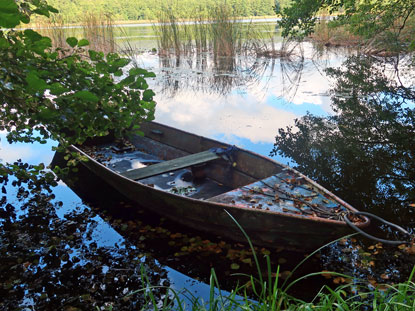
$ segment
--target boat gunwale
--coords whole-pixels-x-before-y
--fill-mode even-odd
[[[229,204],[198,199],[177,194],[154,188],[141,182],[126,177],[104,165],[90,156],[79,147],[71,144],[70,148],[88,158],[88,160],[93,162],[103,169],[109,171],[115,177],[122,178],[139,186],[146,187],[148,190],[158,192],[164,195],[170,196],[184,200],[201,203],[213,206],[219,206],[231,210],[242,210],[251,213],[261,213],[285,217],[290,217],[296,219],[306,220],[320,223],[335,224],[343,226],[348,226],[345,221],[325,218],[316,216],[312,216],[300,215],[268,210],[256,209],[248,207],[233,205]],[[277,161],[256,153],[249,150],[239,148],[239,150],[250,154],[255,157],[258,157],[265,161],[281,166],[284,170],[288,170],[304,179],[315,187],[331,197],[334,200],[348,210],[352,212],[357,212],[359,211],[316,182],[294,169]],[[170,128],[174,130],[179,131],[188,135],[192,135],[204,138],[216,143],[230,146],[229,144],[194,134],[159,123],[153,122],[154,123],[161,126]],[[370,222],[367,217],[363,217],[366,221],[354,224],[358,227],[361,228],[368,226]]]

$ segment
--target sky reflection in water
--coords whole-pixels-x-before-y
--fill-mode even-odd
[[[340,66],[344,56],[339,56],[333,53],[327,53],[319,56],[313,55],[311,44],[304,43],[304,57],[301,73],[281,71],[282,66],[295,66],[291,63],[285,64],[275,59],[271,67],[269,59],[247,60],[241,64],[246,64],[247,68],[235,68],[235,72],[229,74],[224,82],[230,84],[225,93],[214,79],[220,77],[223,73],[212,73],[212,71],[221,72],[213,65],[207,65],[206,71],[201,73],[200,66],[194,62],[181,60],[181,67],[177,68],[165,66],[165,63],[174,64],[174,60],[167,62],[159,61],[158,56],[151,54],[143,54],[138,57],[138,64],[156,73],[157,78],[150,82],[150,87],[157,93],[156,121],[204,136],[225,141],[267,156],[272,148],[278,129],[294,125],[294,120],[309,112],[313,114],[323,116],[332,113],[328,91],[330,84],[328,77],[324,74],[323,69],[329,66]],[[256,62],[256,67],[261,66],[261,62],[266,67],[261,76],[250,77],[250,70],[252,62]],[[201,79],[201,75],[212,75],[213,79]],[[250,83],[240,84],[238,80],[247,81],[251,78]],[[233,86],[231,78],[237,82]],[[282,161],[287,159],[278,158]]]

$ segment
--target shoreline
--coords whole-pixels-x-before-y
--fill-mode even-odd
[[[130,27],[139,26],[143,27],[156,25],[161,24],[156,20],[112,20],[112,26],[117,27],[123,27],[121,26]],[[271,16],[270,15],[266,16],[259,16],[237,17],[234,19],[248,22],[252,21],[261,22],[261,21],[265,22],[270,21],[277,21],[281,18],[276,15]],[[40,19],[39,21],[35,21],[25,25],[22,27],[18,27],[18,29],[25,29],[29,28],[38,29],[48,28],[49,24],[44,24]],[[65,23],[61,28],[82,28],[86,24],[82,23]],[[195,23],[200,21],[194,19],[188,18],[190,19],[180,19],[180,23]],[[206,22],[210,22],[212,20],[206,20]]]

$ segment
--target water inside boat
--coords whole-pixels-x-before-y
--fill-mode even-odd
[[[232,190],[233,189],[207,177],[199,178],[195,178],[196,169],[188,168],[184,168],[169,172],[163,173],[143,179],[140,179],[140,183],[168,192],[197,199],[207,199]],[[87,153],[102,164],[119,173],[123,173],[135,169],[147,167],[154,164],[160,163],[164,161],[156,156],[136,149],[132,146],[126,149],[119,149],[113,144],[104,144],[97,146],[83,148]],[[203,170],[202,166],[199,170]]]

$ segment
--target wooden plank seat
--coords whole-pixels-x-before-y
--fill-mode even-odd
[[[150,177],[184,168],[204,163],[220,158],[214,151],[208,150],[199,153],[193,154],[178,158],[162,162],[145,167],[136,169],[129,170],[121,173],[119,173],[123,176],[134,180],[138,180]]]

